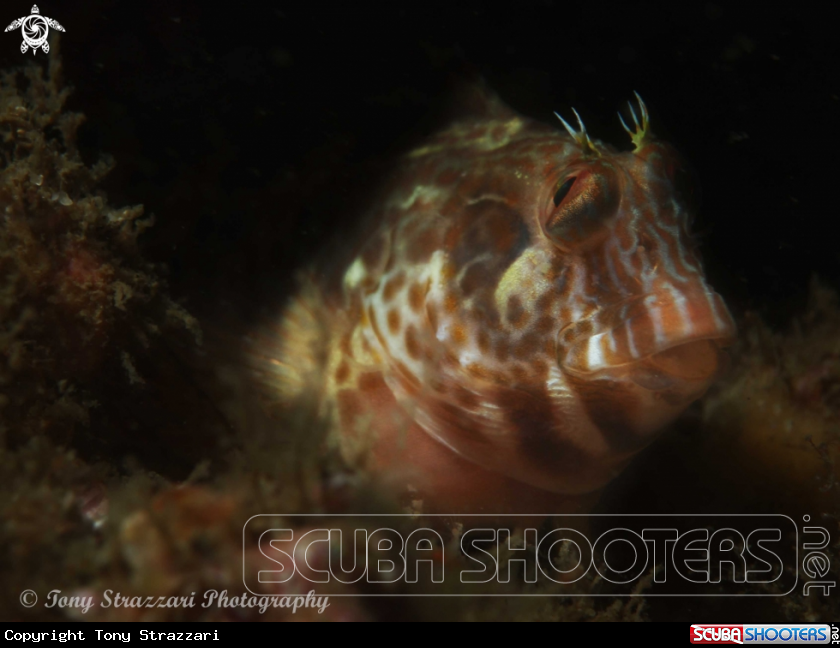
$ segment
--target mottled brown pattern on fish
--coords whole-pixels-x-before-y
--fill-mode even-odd
[[[406,349],[411,358],[416,360],[420,359],[421,355],[420,348],[415,327],[413,325],[409,325],[405,332],[405,341]]]
[[[422,312],[424,297],[425,290],[424,286],[418,283],[413,283],[410,288],[408,302],[411,309],[416,313]]]
[[[288,385],[317,391],[325,412],[336,411],[334,441],[343,453],[390,480],[410,486],[432,511],[456,505],[483,511],[503,503],[506,510],[527,509],[553,501],[564,507],[607,483],[627,460],[712,382],[719,348],[734,335],[734,326],[722,300],[707,286],[688,232],[689,212],[675,186],[682,165],[675,150],[652,137],[642,104],[641,121],[631,133],[635,151],[619,152],[579,131],[564,132],[515,114],[484,88],[472,90],[476,116],[466,116],[403,157],[360,227],[360,241],[347,245],[359,255],[345,266],[340,284],[303,294],[285,314],[278,358]],[[298,376],[294,367],[314,365],[296,340],[312,338],[295,331],[324,319],[327,368],[319,385]],[[370,445],[368,456],[360,445],[363,436]],[[318,285],[317,267],[307,285]],[[555,501],[534,493],[553,493]]]
[[[398,310],[393,310],[388,311],[387,320],[388,324],[388,328],[391,334],[397,334],[400,329],[400,316]]]

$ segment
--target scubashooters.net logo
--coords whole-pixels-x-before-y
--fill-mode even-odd
[[[25,53],[31,48],[34,55],[40,47],[46,55],[50,50],[47,40],[50,28],[60,31],[65,32],[64,27],[55,20],[41,15],[37,5],[33,5],[30,15],[16,19],[6,27],[5,32],[20,29],[24,40],[21,45],[21,52]]]
[[[833,639],[835,632],[834,624],[830,626],[826,624],[729,624],[725,625],[711,624],[693,624],[690,631],[690,643],[695,644],[767,644],[800,645],[836,643]]]
[[[804,573],[804,582],[802,590],[803,597],[814,593],[818,593],[829,597],[832,588],[836,586],[836,580],[828,578],[831,564],[829,559],[825,552],[830,544],[830,535],[826,527],[816,526],[805,526],[803,530],[803,550],[802,569]],[[802,518],[806,523],[810,522],[810,516],[806,515]]]
[[[521,585],[503,595],[548,596],[784,596],[798,589],[800,564],[807,574],[827,574],[827,563],[814,556],[806,568],[799,557],[801,533],[792,519],[784,515],[604,515],[552,516],[537,528],[526,528],[513,532],[482,523],[486,516],[464,515],[454,530],[441,516],[360,515],[284,516],[259,515],[249,519],[243,530],[243,580],[250,593],[265,595],[311,587],[328,587],[331,596],[361,596],[373,591],[369,584],[385,586],[384,595],[432,595],[493,596],[493,583]]]

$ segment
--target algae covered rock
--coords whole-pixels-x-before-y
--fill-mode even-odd
[[[772,331],[758,316],[748,314],[731,375],[705,400],[703,412],[708,447],[714,450],[722,472],[736,476],[763,500],[772,500],[786,511],[803,508],[804,512],[835,512],[838,501],[837,461],[840,456],[840,309],[837,292],[815,278],[811,282],[808,306],[805,312],[793,320],[788,331]]]
[[[137,238],[155,219],[145,216],[142,205],[114,208],[97,186],[114,164],[106,157],[89,166],[82,160],[75,140],[84,116],[62,110],[70,90],[61,85],[60,61],[54,54],[46,72],[36,64],[0,77],[0,353],[0,431],[14,446],[43,431],[63,442],[82,434],[99,438],[91,444],[124,444],[139,424],[129,404],[134,400],[160,401],[159,375],[170,373],[160,341],[162,331],[181,329],[198,344],[202,334],[196,320],[169,298],[160,269],[142,259]]]

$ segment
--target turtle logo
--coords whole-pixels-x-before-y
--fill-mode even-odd
[[[39,47],[47,54],[49,51],[49,45],[47,39],[50,27],[61,32],[65,31],[62,25],[53,19],[41,15],[37,5],[33,5],[30,15],[15,20],[5,29],[5,33],[21,27],[23,39],[21,46],[21,52],[26,53],[29,48],[32,48],[33,56]]]

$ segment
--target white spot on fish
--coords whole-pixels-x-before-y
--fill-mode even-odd
[[[682,326],[681,336],[685,337],[689,337],[693,331],[693,327],[690,315],[688,311],[688,300],[677,288],[670,284],[665,284],[664,287],[671,295],[673,302],[679,313]]]
[[[603,353],[601,346],[601,336],[591,336],[588,341],[587,358],[587,365],[590,370],[596,370],[604,367],[605,363]]]
[[[656,344],[659,349],[666,344],[661,309],[656,306],[657,299],[657,295],[648,295],[644,300],[644,304],[647,308],[653,327]]]
[[[357,258],[349,267],[344,276],[344,284],[347,289],[354,289],[367,277],[367,271],[361,258]]]

